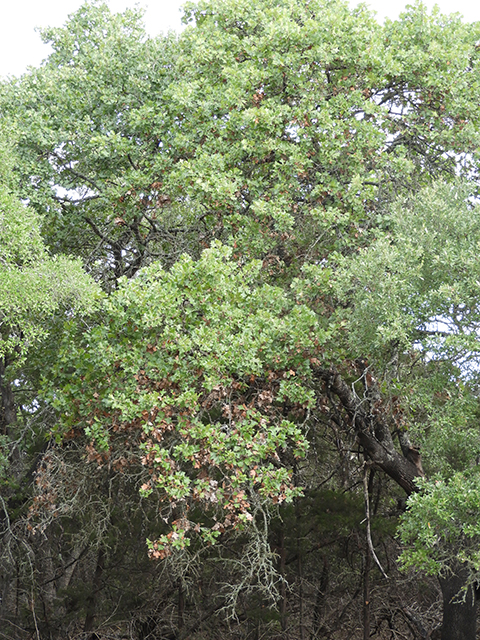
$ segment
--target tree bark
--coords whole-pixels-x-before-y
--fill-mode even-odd
[[[334,394],[338,399],[345,413],[349,428],[353,428],[366,457],[377,467],[381,469],[399,485],[409,495],[417,491],[416,478],[424,475],[421,463],[421,457],[418,449],[412,447],[405,434],[399,434],[401,454],[395,447],[389,426],[378,407],[370,407],[368,402],[358,397],[354,389],[347,384],[339,372],[333,368],[327,370],[318,368],[315,373],[325,384],[329,394]],[[452,574],[440,580],[443,599],[443,615],[441,640],[476,640],[476,598],[471,587],[465,590],[467,582],[467,576],[465,567],[457,565],[452,568]]]
[[[439,578],[443,599],[443,615],[441,636],[441,640],[475,640],[476,636],[476,596],[471,587],[465,590],[465,586],[467,581],[467,572],[465,568],[459,565],[453,568],[454,573],[445,578]]]
[[[420,475],[418,465],[413,462],[397,450],[394,444],[389,425],[383,418],[380,412],[367,411],[362,401],[348,384],[344,380],[338,371],[332,368],[328,370],[317,369],[317,376],[326,383],[328,391],[335,394],[340,401],[349,421],[349,426],[353,427],[360,445],[368,458],[394,480],[409,495],[417,490],[415,479]]]

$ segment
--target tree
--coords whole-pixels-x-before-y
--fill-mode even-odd
[[[406,458],[418,465],[418,450],[411,447],[410,436],[422,447],[429,481],[414,477],[416,488],[403,485],[411,497],[400,530],[402,541],[411,545],[402,552],[404,566],[417,566],[439,576],[444,596],[444,625],[441,637],[469,638],[475,635],[475,587],[478,581],[478,530],[472,519],[478,494],[477,468],[480,443],[478,433],[478,312],[479,264],[477,248],[480,226],[478,205],[471,199],[471,185],[439,184],[423,190],[414,200],[398,202],[390,215],[388,232],[377,235],[375,243],[352,258],[346,258],[337,273],[337,286],[341,296],[353,302],[349,315],[348,339],[356,352],[361,348],[369,352],[370,367],[382,371],[382,378],[375,386],[387,390],[401,447]],[[414,476],[423,475],[423,469],[419,466]]]
[[[297,381],[298,373],[307,367],[309,350],[315,351],[323,338],[313,311],[288,299],[280,288],[259,284],[260,261],[240,266],[231,260],[232,249],[218,245],[204,251],[198,263],[184,256],[168,273],[154,265],[140,272],[137,279],[121,282],[101,313],[105,321],[80,337],[75,326],[72,334],[66,334],[51,400],[62,418],[56,431],[58,440],[86,435],[89,459],[121,470],[142,465],[148,470],[140,491],[145,498],[153,493],[165,504],[161,511],[164,522],[173,522],[171,531],[149,544],[152,557],[161,558],[190,543],[188,531],[199,533],[210,543],[227,529],[251,522],[265,500],[281,503],[299,495],[288,472],[287,449],[296,457],[302,457],[307,445],[300,428],[289,419],[290,412],[305,415],[313,400],[312,392]]]
[[[39,451],[44,451],[48,430],[42,429],[41,411],[44,407],[38,396],[38,373],[54,355],[56,330],[64,317],[91,313],[100,295],[100,290],[91,277],[86,274],[79,259],[49,255],[41,234],[41,221],[37,213],[20,199],[13,169],[15,160],[14,145],[15,132],[2,127],[0,138],[0,392],[0,461],[1,507],[2,569],[1,584],[3,599],[2,607],[9,601],[12,591],[12,550],[16,545],[15,521],[18,514],[25,510],[31,497],[32,462]]]
[[[42,238],[39,217],[33,210],[22,203],[16,193],[12,168],[12,152],[2,131],[0,202],[0,309],[2,327],[0,337],[0,386],[2,393],[2,430],[5,435],[16,422],[16,411],[13,390],[8,375],[18,374],[18,368],[25,362],[28,352],[37,343],[48,336],[48,321],[59,309],[64,312],[91,311],[93,301],[99,290],[91,278],[86,275],[78,259],[73,260],[65,256],[49,256]]]
[[[146,39],[136,12],[113,17],[99,1],[82,7],[63,28],[42,32],[55,50],[43,66],[1,87],[0,112],[21,131],[16,149],[19,192],[43,217],[42,235],[52,253],[75,253],[111,294],[86,331],[74,321],[65,328],[60,360],[46,371],[47,399],[59,411],[56,456],[84,442],[89,460],[141,480],[143,500],[159,498],[165,520],[150,547],[151,555],[167,560],[173,549],[193,545],[196,532],[211,543],[231,526],[252,527],[258,522],[252,506],[289,501],[306,484],[306,500],[295,497],[295,514],[335,472],[325,446],[327,429],[334,434],[343,465],[352,465],[352,450],[362,459],[369,499],[368,469],[382,470],[409,495],[417,494],[403,522],[404,541],[409,541],[424,504],[468,485],[479,443],[476,429],[477,211],[472,199],[477,194],[479,133],[478,28],[417,4],[381,28],[363,6],[352,10],[343,2],[212,2],[186,7],[186,21],[192,23],[179,38]],[[404,557],[406,564],[422,564],[440,571],[444,597],[444,638],[473,638],[472,604],[450,601],[463,585],[468,593],[477,578],[475,558],[466,551],[477,533],[470,528],[464,535],[460,568],[446,561],[454,556],[448,535],[440,559],[428,550],[428,535]],[[313,455],[299,471],[306,435],[330,463],[328,474]],[[50,499],[47,463],[35,505],[63,509]],[[370,632],[364,616],[364,637]]]
[[[268,2],[258,6],[245,2],[241,21],[234,5],[209,3],[190,6],[185,17],[197,25],[186,29],[177,42],[171,37],[147,40],[136,13],[112,17],[104,4],[85,5],[64,28],[45,30],[42,35],[55,51],[42,67],[3,87],[2,113],[11,114],[22,133],[18,147],[23,193],[45,216],[45,234],[52,249],[81,254],[95,272],[129,276],[156,257],[170,265],[185,251],[194,256],[214,238],[236,243],[239,250],[268,261],[272,270],[278,262],[298,269],[307,253],[310,260],[321,259],[335,246],[348,250],[397,194],[414,189],[436,176],[454,176],[458,158],[463,158],[463,173],[471,176],[476,172],[477,130],[476,25],[463,25],[458,17],[428,16],[421,4],[382,30],[363,7],[350,11],[346,4],[307,6]],[[322,238],[313,247],[312,234]]]

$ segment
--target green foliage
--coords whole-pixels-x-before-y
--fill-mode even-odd
[[[474,583],[480,574],[480,555],[477,542],[480,538],[480,527],[478,516],[480,505],[480,488],[478,467],[467,473],[456,473],[449,480],[433,479],[429,481],[419,481],[421,491],[409,498],[407,511],[402,520],[400,535],[402,542],[407,546],[399,559],[405,569],[412,566],[423,570],[432,575],[448,576],[451,566],[458,562],[464,565],[469,571],[469,584]]]
[[[480,210],[471,196],[472,185],[440,183],[423,190],[414,198],[397,202],[392,208],[387,230],[375,232],[370,245],[351,257],[341,259],[333,283],[341,298],[350,305],[347,312],[339,312],[347,324],[349,349],[357,354],[362,347],[377,370],[383,371],[385,391],[396,397],[394,411],[397,428],[408,429],[409,434],[422,449],[425,470],[435,480],[419,483],[420,493],[409,498],[409,510],[400,525],[400,538],[409,545],[402,555],[403,567],[415,566],[433,574],[446,575],[455,557],[470,567],[470,580],[474,581],[478,563],[474,549],[478,544],[478,529],[472,524],[472,501],[478,498],[478,472],[473,470],[480,454],[480,433],[478,428],[479,316],[480,261],[479,256]]]
[[[475,382],[461,380],[462,371],[455,367],[450,366],[448,362],[429,362],[425,369],[417,364],[416,376],[411,376],[405,382],[405,387],[402,391],[403,402],[408,418],[408,427],[411,438],[421,447],[424,468],[428,476],[435,474],[447,479],[457,472],[461,472],[472,467],[480,455],[480,433],[478,427],[478,395]]]
[[[62,28],[42,31],[54,51],[41,67],[0,86],[1,126],[13,134],[14,143],[0,145],[0,162],[6,166],[0,186],[0,355],[21,351],[20,386],[44,373],[42,402],[59,413],[51,432],[57,445],[43,459],[32,513],[62,514],[73,530],[82,499],[95,525],[88,528],[87,543],[110,545],[108,506],[111,495],[102,485],[96,502],[88,464],[108,483],[113,475],[133,505],[159,511],[158,528],[141,531],[155,559],[212,544],[230,529],[253,530],[272,504],[290,503],[289,518],[300,509],[301,482],[323,488],[325,467],[330,490],[310,492],[312,520],[322,532],[349,534],[353,520],[359,520],[363,496],[355,491],[358,442],[373,442],[401,460],[391,438],[399,434],[404,456],[415,454],[406,435],[423,447],[424,467],[432,481],[421,481],[401,526],[405,564],[445,574],[454,558],[478,573],[475,464],[480,453],[478,425],[480,218],[476,202],[480,140],[479,24],[466,25],[456,16],[444,16],[417,3],[382,28],[363,5],[351,10],[346,2],[321,0],[204,0],[186,6],[187,27],[180,36],[147,38],[137,10],[114,16],[103,2],[86,3]],[[332,460],[338,452],[345,475],[340,490]],[[252,557],[271,566],[265,539]],[[80,267],[80,261],[106,293],[97,307],[98,288]],[[301,464],[313,438],[315,453]],[[372,532],[384,534],[373,518]]]
[[[14,157],[11,149],[13,145],[5,139],[6,135],[1,135],[0,140],[1,151],[0,170],[2,176],[0,180],[0,316],[1,320],[0,343],[0,357],[17,352],[24,357],[27,349],[40,339],[48,335],[46,320],[59,309],[71,313],[90,310],[100,290],[84,271],[80,261],[63,256],[51,257],[46,249],[41,233],[41,222],[37,213],[19,200],[12,172]]]
[[[388,230],[375,232],[370,244],[355,255],[341,259],[334,285],[341,299],[352,302],[354,309],[348,311],[348,338],[354,352],[391,355],[392,344],[403,352],[415,345],[433,358],[447,358],[451,364],[478,367],[478,345],[476,334],[480,319],[477,302],[480,283],[479,241],[480,235],[480,208],[469,200],[473,188],[469,183],[452,184],[438,183],[421,191],[417,197],[395,202],[388,219]]]
[[[163,76],[168,65],[165,57],[163,42],[147,41],[141,19],[141,12],[130,10],[121,15],[112,15],[105,3],[95,2],[83,5],[64,28],[42,30],[42,38],[54,48],[47,64],[4,87],[2,113],[16,123],[20,132],[17,148],[23,198],[28,198],[32,206],[43,215],[42,233],[53,252],[73,253],[89,259],[90,271],[106,277],[105,252],[96,253],[99,236],[123,248],[124,222],[136,220],[135,237],[146,236],[148,231],[136,217],[137,198],[128,198],[141,185],[129,174],[140,176],[139,161],[149,152],[154,155],[158,144],[151,137],[146,147],[142,147],[145,137],[145,129],[152,129],[152,124],[148,122],[148,110],[142,111],[145,101],[163,90]]]
[[[266,259],[270,275],[284,278],[305,261],[323,260],[335,248],[348,252],[363,241],[365,228],[376,223],[376,213],[385,214],[394,195],[405,194],[436,177],[453,178],[458,156],[463,158],[462,174],[470,176],[476,172],[478,145],[478,25],[464,25],[458,18],[426,13],[422,4],[413,5],[399,20],[380,27],[363,5],[351,11],[346,2],[286,2],[245,0],[241,5],[212,1],[187,6],[187,22],[194,22],[178,37],[147,39],[138,12],[114,15],[100,2],[84,5],[63,28],[44,30],[44,37],[55,49],[43,66],[2,87],[0,110],[21,132],[18,148],[22,193],[44,216],[44,231],[49,245],[56,251],[73,252],[87,259],[91,269],[112,287],[112,276],[129,275],[158,257],[169,266],[185,251],[194,257],[216,237],[232,245],[243,255]]]
[[[288,409],[303,417],[314,401],[307,386],[312,355],[326,338],[313,312],[303,305],[291,302],[281,289],[259,282],[261,263],[255,261],[240,265],[232,259],[232,250],[217,243],[196,262],[186,256],[167,273],[157,263],[141,271],[134,280],[121,280],[117,291],[104,302],[100,323],[80,334],[75,323],[65,337],[52,390],[52,378],[46,380],[46,395],[60,412],[61,420],[54,431],[58,441],[85,433],[90,459],[117,464],[119,456],[125,459],[125,444],[119,449],[118,436],[125,433],[132,443],[126,465],[140,463],[151,472],[141,489],[142,496],[158,495],[167,505],[162,513],[176,512],[170,532],[151,544],[153,557],[165,557],[172,547],[182,547],[190,542],[187,533],[191,528],[211,543],[224,529],[247,524],[254,516],[257,502],[288,502],[301,491],[293,486],[288,460],[304,456],[308,444],[299,426],[287,418]],[[189,520],[189,510],[196,501],[215,515],[215,526]]]

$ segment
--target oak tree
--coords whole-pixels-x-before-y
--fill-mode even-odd
[[[345,2],[207,1],[185,6],[186,30],[178,36],[147,38],[138,11],[113,16],[100,1],[84,5],[62,28],[42,31],[54,51],[40,67],[1,86],[0,113],[19,132],[15,173],[20,194],[42,218],[42,240],[54,255],[75,254],[109,294],[86,328],[73,317],[65,324],[58,360],[45,371],[43,396],[57,412],[51,461],[80,446],[86,463],[132,478],[147,504],[159,504],[158,531],[150,541],[150,555],[163,560],[187,547],[226,539],[229,529],[253,529],[260,515],[294,499],[297,517],[319,485],[335,481],[331,455],[321,446],[329,471],[307,449],[331,432],[345,466],[358,459],[357,472],[382,471],[411,498],[400,528],[404,563],[438,575],[444,595],[443,639],[474,639],[474,588],[478,578],[477,529],[472,519],[477,498],[476,469],[479,446],[477,418],[478,231],[479,27],[417,4],[381,27],[363,5],[351,10]],[[76,495],[77,485],[61,483],[47,459],[39,474],[33,512],[70,513],[72,501],[56,502],[49,477]],[[365,558],[374,557],[369,515]],[[364,598],[364,638],[369,636],[368,598]],[[90,606],[84,629],[90,632],[94,613]],[[104,556],[98,554],[97,577],[103,574]]]

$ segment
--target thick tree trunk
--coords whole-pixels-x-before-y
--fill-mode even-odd
[[[319,379],[323,380],[330,394],[335,394],[344,410],[348,428],[353,428],[366,457],[395,481],[409,495],[417,490],[416,478],[423,475],[420,452],[410,445],[407,434],[399,434],[401,454],[394,445],[393,438],[388,424],[378,407],[370,408],[365,404],[365,398],[360,399],[353,388],[347,384],[339,372],[334,368],[326,370],[318,368],[316,373]],[[452,567],[453,574],[440,580],[443,598],[442,640],[476,640],[476,604],[475,595],[470,587],[465,593],[465,587],[467,578],[465,569],[460,566]]]
[[[439,578],[443,599],[443,615],[441,640],[476,640],[476,598],[472,588],[464,590],[467,577],[465,568],[461,567],[455,567],[455,573],[445,578]]]

